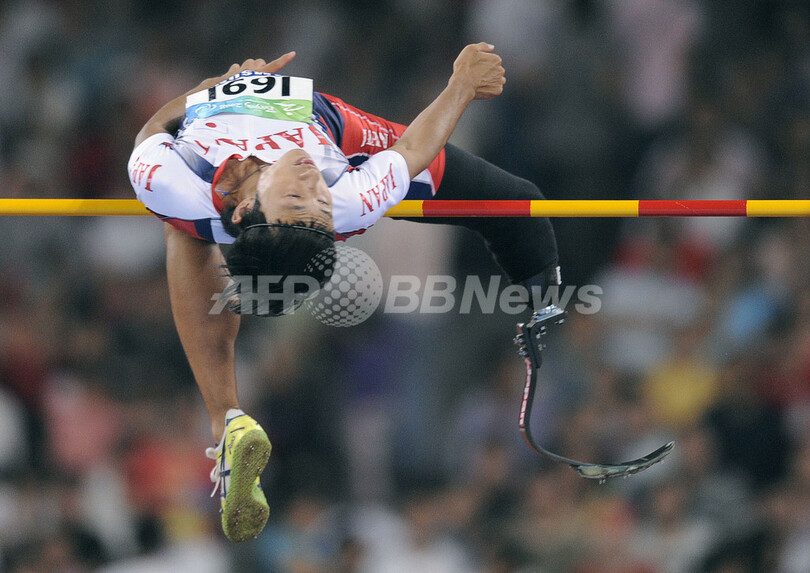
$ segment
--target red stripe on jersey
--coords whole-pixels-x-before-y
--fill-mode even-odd
[[[345,242],[351,237],[365,233],[366,229],[361,229],[357,230],[344,233],[335,233],[335,241]]]
[[[194,222],[185,220],[166,217],[158,215],[161,220],[172,225],[175,228],[186,233],[194,238],[202,240],[207,240],[198,233]]]
[[[442,181],[445,168],[445,162],[446,154],[444,148],[428,168],[434,185],[434,192],[439,189]]]
[[[232,159],[242,160],[242,156],[238,154],[233,154],[220,164],[217,168],[212,179],[211,187],[212,203],[219,214],[224,210],[224,205],[222,200],[216,190],[216,186],[224,171],[229,161]]]

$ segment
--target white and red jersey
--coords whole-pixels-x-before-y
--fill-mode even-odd
[[[134,149],[128,164],[130,179],[139,200],[158,217],[196,238],[221,243],[232,243],[234,238],[226,233],[220,221],[221,201],[213,189],[228,159],[253,156],[270,164],[292,149],[305,149],[321,171],[332,195],[335,230],[339,238],[364,230],[374,224],[387,210],[405,198],[430,199],[439,186],[444,167],[444,152],[425,170],[410,182],[406,162],[400,154],[388,149],[404,131],[405,127],[359,110],[334,97],[312,91],[312,80],[244,71],[214,87],[188,96],[186,117],[177,135],[162,133],[151,136]]]

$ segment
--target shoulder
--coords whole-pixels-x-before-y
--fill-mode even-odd
[[[162,216],[187,220],[194,220],[204,218],[217,218],[218,214],[211,200],[210,184],[193,171],[180,154],[176,151],[174,138],[169,134],[163,133],[149,137],[134,149],[129,161],[128,170],[130,181],[138,199],[151,211]]]
[[[344,233],[370,227],[390,208],[399,203],[407,193],[410,184],[408,168],[404,158],[396,151],[388,150],[379,153],[370,158],[359,167],[346,172],[330,189],[333,199],[333,212],[335,228],[338,233]]]

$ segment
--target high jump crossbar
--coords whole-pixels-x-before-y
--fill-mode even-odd
[[[675,217],[713,216],[726,217],[810,217],[810,200],[537,200],[482,200],[476,201],[406,200],[384,213],[388,217],[638,217],[660,216]],[[136,199],[16,199],[0,199],[0,216],[139,216],[152,214]],[[373,210],[373,203],[368,202],[368,210]]]

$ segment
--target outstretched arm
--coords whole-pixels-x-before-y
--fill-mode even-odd
[[[165,223],[166,258],[168,284],[173,317],[181,342],[206,405],[212,424],[212,430],[215,441],[220,439],[224,429],[225,414],[229,408],[238,408],[234,355],[234,345],[240,325],[240,315],[225,311],[217,314],[208,314],[213,304],[211,296],[224,290],[228,282],[223,275],[222,265],[224,261],[218,245],[198,240]]]
[[[391,147],[404,157],[408,166],[410,177],[414,177],[429,166],[448,141],[459,119],[470,102],[475,99],[490,99],[502,93],[505,80],[505,71],[501,64],[501,58],[492,52],[493,46],[484,42],[466,46],[459,55],[454,64],[454,70],[447,86],[435,100],[413,120],[398,141]]]
[[[135,142],[135,147],[152,135],[159,133],[173,133],[179,127],[179,123],[185,114],[185,102],[188,95],[211,87],[233,75],[245,70],[249,70],[270,73],[274,73],[281,69],[295,57],[295,51],[283,55],[269,63],[262,59],[249,59],[240,64],[233,64],[225,75],[207,79],[193,89],[172,100],[162,107],[144,126],[137,135]]]
[[[229,408],[238,408],[238,403],[234,359],[234,346],[240,323],[239,315],[228,312],[208,314],[213,304],[212,295],[223,292],[228,283],[223,271],[223,257],[218,245],[195,239],[166,223],[165,228],[168,286],[174,321],[182,344],[211,419],[214,440],[220,440],[224,427],[225,414]],[[144,126],[136,137],[136,146],[152,135],[159,133],[173,133],[185,113],[185,93],[165,104]],[[188,94],[213,86],[240,71],[248,70],[275,73],[295,57],[295,52],[290,52],[269,63],[261,59],[250,59],[240,64],[233,64],[225,75],[205,80]]]

